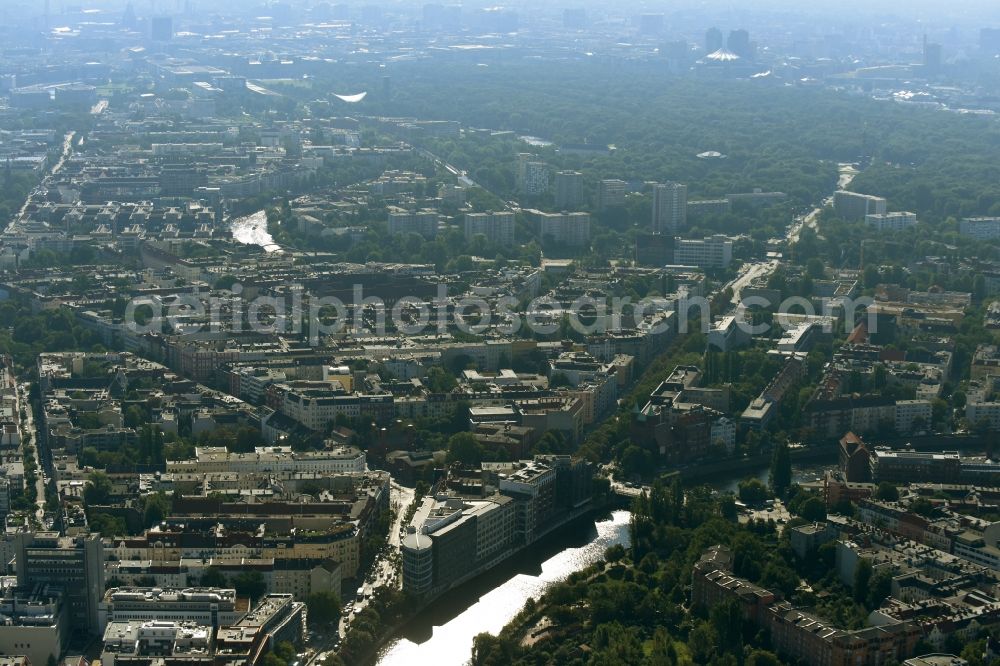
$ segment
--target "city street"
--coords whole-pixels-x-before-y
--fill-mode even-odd
[[[379,587],[391,586],[401,590],[402,583],[401,575],[396,564],[399,560],[399,551],[402,537],[403,521],[407,509],[415,498],[415,490],[400,485],[393,479],[390,486],[390,506],[393,517],[387,539],[388,550],[377,557],[371,570],[363,581],[358,583],[359,587],[371,587],[373,593]],[[370,596],[360,600],[353,596],[348,597],[346,592],[343,604],[343,613],[338,623],[337,637],[320,636],[317,641],[321,644],[313,646],[315,653],[305,662],[305,666],[324,660],[346,635],[353,617],[371,602]]]
[[[60,157],[44,177],[35,189],[25,200],[17,215],[13,217],[7,228],[7,233],[13,232],[17,227],[20,220],[25,216],[26,212],[34,197],[35,193],[46,189],[50,181],[52,175],[58,174],[71,154],[73,141],[76,136],[76,131],[70,131],[64,137],[61,147]]]
[[[36,510],[35,515],[40,525],[44,525],[45,502],[46,497],[45,488],[45,474],[41,458],[37,433],[30,404],[28,398],[30,387],[29,382],[18,385],[16,395],[18,420],[23,442],[30,438],[34,457],[37,468],[36,489]],[[22,413],[26,415],[24,419],[19,418]]]
[[[30,390],[30,382],[18,384],[8,356],[5,375],[7,384],[4,388],[11,391],[15,399],[14,418],[19,430],[22,450],[26,444],[30,444],[37,471],[37,477],[35,482],[36,494],[36,509],[34,516],[39,526],[45,526],[44,520],[45,508],[45,475],[40,454],[37,434],[30,403],[28,398]]]
[[[755,262],[744,265],[740,275],[732,281],[724,286],[721,290],[732,289],[733,295],[730,302],[734,308],[738,307],[741,302],[741,295],[743,290],[759,277],[767,276],[777,268],[779,262],[775,260],[764,262]]]

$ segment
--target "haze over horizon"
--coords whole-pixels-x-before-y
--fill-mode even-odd
[[[803,666],[1000,666],[1000,45],[1000,1],[592,0],[0,0],[0,666]]]

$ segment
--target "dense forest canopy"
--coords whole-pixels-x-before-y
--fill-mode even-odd
[[[923,215],[989,214],[1000,201],[1000,168],[993,159],[1000,144],[1000,129],[992,117],[952,114],[810,86],[778,83],[770,79],[723,81],[673,77],[661,63],[611,63],[589,59],[558,62],[532,60],[510,61],[493,58],[481,62],[403,61],[383,70],[363,65],[336,68],[327,79],[314,82],[313,90],[364,89],[374,91],[361,106],[333,105],[334,112],[457,120],[466,126],[538,136],[559,145],[585,143],[616,146],[612,155],[541,154],[558,166],[587,169],[603,178],[616,177],[635,182],[675,180],[689,184],[692,198],[710,197],[759,188],[785,191],[801,204],[813,204],[834,189],[837,162],[862,162],[868,167],[854,188],[888,197],[892,208],[911,209]],[[492,165],[477,162],[484,155],[459,144],[449,157],[471,173]],[[724,154],[723,160],[698,158],[706,150]],[[444,85],[452,94],[439,94]]]

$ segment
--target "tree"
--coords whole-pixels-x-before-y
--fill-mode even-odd
[[[570,387],[571,383],[567,375],[561,372],[552,373],[549,383],[550,388],[554,389],[557,388],[563,388]]]
[[[888,383],[888,372],[886,366],[880,363],[873,368],[872,388],[876,390],[882,390]]]
[[[799,510],[800,516],[804,519],[811,522],[819,522],[827,520],[825,503],[819,498],[814,496],[809,498],[802,503]]]
[[[226,274],[219,277],[214,283],[213,288],[217,290],[231,290],[232,288],[238,281],[236,277],[230,274]]]
[[[607,548],[604,555],[605,561],[612,563],[618,562],[625,558],[626,554],[625,548],[620,544],[616,544]]]
[[[765,650],[755,649],[750,653],[745,662],[746,666],[781,666],[781,662],[777,656],[773,653]]]
[[[126,411],[124,418],[124,425],[129,428],[138,429],[145,421],[145,415],[142,409],[135,405],[131,405]]]
[[[969,643],[963,647],[960,656],[968,662],[969,666],[985,666],[984,656],[986,653],[986,640],[982,639],[977,641]]]
[[[720,514],[727,520],[735,522],[738,518],[739,513],[735,502],[735,498],[731,495],[726,495],[720,499]]]
[[[866,606],[869,611],[879,607],[886,598],[891,594],[893,574],[887,569],[883,568],[874,573],[870,580],[868,593],[866,597]]]
[[[224,574],[216,567],[208,567],[202,576],[199,584],[204,587],[227,587],[229,584],[228,580]]]
[[[780,591],[786,598],[790,598],[798,587],[800,583],[799,576],[782,559],[775,558],[764,567],[759,583],[764,587]]]
[[[171,504],[169,499],[162,491],[154,494],[148,495],[143,498],[143,525],[148,528],[158,524],[164,520],[169,514],[171,509]]]
[[[873,573],[873,568],[870,560],[866,558],[861,558],[856,565],[853,584],[853,596],[854,600],[860,603],[865,602],[868,597],[869,591],[869,587]]]
[[[932,502],[926,498],[920,497],[910,503],[909,510],[912,512],[925,517],[929,517],[933,516],[935,512],[935,508]]]
[[[330,623],[336,621],[340,616],[341,603],[338,595],[332,591],[326,591],[312,593],[306,598],[306,602],[310,620],[314,620],[323,623]]]
[[[813,257],[808,260],[806,264],[807,273],[810,278],[817,280],[822,280],[825,276],[825,266],[822,260],[816,257]]]
[[[257,571],[247,571],[241,573],[234,577],[232,582],[233,586],[239,595],[249,597],[252,602],[260,598],[266,591],[267,586],[262,574]]]
[[[121,536],[127,534],[127,529],[126,524],[123,518],[113,516],[107,513],[99,512],[95,512],[90,515],[88,522],[91,530],[99,533],[104,537],[108,537]]]
[[[690,632],[688,638],[688,647],[696,663],[708,663],[716,653],[719,643],[719,637],[713,625],[704,621],[699,621]]]
[[[455,376],[440,366],[433,366],[427,373],[427,387],[433,393],[451,393],[458,385],[458,381]]]
[[[262,662],[262,666],[288,666],[287,662],[278,657],[274,652],[270,652],[265,654]]]
[[[446,459],[448,463],[458,463],[469,466],[477,466],[482,462],[483,456],[483,450],[481,445],[474,435],[466,432],[462,432],[451,436],[448,441],[447,455]]]
[[[755,478],[750,478],[739,482],[738,489],[740,500],[747,504],[761,504],[770,497],[767,489],[761,481]]]
[[[773,492],[780,497],[784,495],[791,486],[792,476],[792,471],[790,454],[787,443],[783,441],[779,441],[775,446],[772,455],[770,471],[770,482]]]
[[[290,641],[281,641],[274,647],[274,654],[286,663],[288,663],[294,660],[296,655],[295,647]]]
[[[101,471],[95,471],[89,475],[87,484],[83,492],[84,501],[86,506],[99,505],[107,504],[112,492],[113,487],[109,478],[105,472]]]
[[[640,478],[652,471],[652,466],[653,462],[651,453],[646,449],[630,443],[623,449],[619,465],[623,475],[627,479]]]
[[[977,273],[973,279],[972,295],[975,303],[982,303],[988,295],[988,291],[985,277],[981,274]]]
[[[895,502],[899,500],[899,492],[895,485],[889,482],[884,481],[879,484],[876,493],[876,499],[889,502]]]

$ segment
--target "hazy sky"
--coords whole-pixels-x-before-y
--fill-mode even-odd
[[[345,4],[350,6],[379,5],[387,9],[404,8],[417,11],[425,4],[459,4],[471,9],[486,6],[503,5],[536,12],[556,13],[567,7],[586,7],[597,13],[622,13],[661,12],[667,14],[676,12],[716,14],[722,12],[740,15],[778,11],[799,16],[812,15],[830,21],[876,16],[894,15],[924,21],[942,21],[975,25],[1000,25],[1000,0],[839,0],[835,2],[808,0],[610,0],[452,0],[326,0],[331,4]],[[132,0],[138,15],[145,15],[154,11],[166,13],[181,10],[187,4],[205,11],[220,12],[232,7],[242,13],[265,10],[274,0]],[[98,8],[121,12],[128,0],[49,0],[51,14],[59,14],[65,8]],[[19,6],[35,16],[42,11],[43,0],[0,0],[9,9]],[[317,4],[318,0],[276,0],[294,6],[307,8]]]

